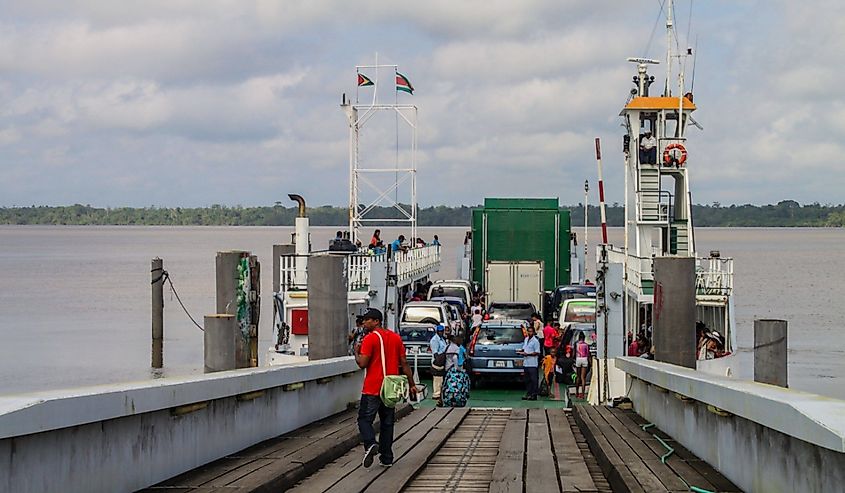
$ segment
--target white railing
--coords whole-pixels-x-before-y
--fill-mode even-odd
[[[697,258],[696,275],[696,290],[698,294],[710,295],[729,296],[732,294],[733,284],[733,258],[709,257]]]
[[[717,257],[697,257],[696,262],[696,292],[700,295],[708,295],[731,296],[733,288],[733,259]],[[631,255],[627,256],[627,286],[641,294],[643,281],[653,281],[653,271],[652,258],[639,257]],[[625,253],[619,249],[610,249],[607,254],[610,262],[623,264],[625,260]]]
[[[440,265],[440,246],[426,246],[426,247],[408,250],[407,252],[396,252],[393,259],[396,263],[395,273],[397,277],[397,281],[400,282],[422,276],[430,272],[438,270]]]
[[[412,249],[405,252],[395,252],[390,262],[395,262],[394,271],[399,282],[417,278],[439,269],[440,263],[440,247],[434,246]],[[371,267],[374,262],[387,262],[387,254],[383,253],[375,255],[364,253],[357,253],[347,255],[347,275],[349,290],[359,290],[368,288],[371,283]],[[280,256],[280,290],[285,291],[307,290],[307,262],[310,255],[297,255],[293,254]]]

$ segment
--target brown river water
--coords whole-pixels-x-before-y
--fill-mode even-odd
[[[4,286],[0,293],[0,395],[88,385],[150,379],[150,258],[160,256],[184,302],[197,320],[214,311],[214,260],[216,251],[235,249],[249,250],[258,255],[263,265],[259,353],[263,357],[272,340],[271,269],[272,244],[290,242],[292,227],[102,227],[0,226],[0,277]],[[783,318],[789,321],[789,381],[792,388],[845,399],[845,248],[845,230],[789,228],[699,228],[697,232],[697,250],[703,254],[715,249],[735,260],[736,306],[740,348],[751,347],[754,318]],[[166,287],[165,294],[165,372],[167,376],[202,373],[203,334],[190,322]],[[442,268],[437,278],[453,278],[457,271],[457,253],[467,228],[420,228],[420,235],[428,240],[437,233],[444,246]],[[323,249],[338,227],[312,228],[313,248]],[[610,243],[622,244],[622,229],[610,228]],[[597,229],[591,228],[588,238],[592,245],[600,237]],[[393,239],[396,234],[385,228],[384,239]]]

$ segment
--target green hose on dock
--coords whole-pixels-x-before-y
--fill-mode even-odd
[[[668,444],[656,434],[652,433],[652,436],[660,442],[667,450],[665,454],[661,456],[661,463],[666,464],[666,460],[676,451]],[[684,478],[679,475],[678,477],[681,479],[690,491],[697,493],[717,493],[717,492],[693,486],[686,482]],[[655,426],[653,423],[648,423],[641,426],[642,430],[644,431]]]

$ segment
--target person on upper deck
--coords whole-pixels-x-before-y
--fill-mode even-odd
[[[380,237],[380,230],[376,229],[374,232],[369,244],[369,249],[383,248],[384,246],[383,242]]]
[[[434,246],[441,246],[438,235],[435,234],[433,237],[433,240],[431,244]]]
[[[399,235],[398,238],[391,243],[391,248],[394,253],[401,251],[407,251],[408,247],[404,243],[405,239],[404,235]]]
[[[641,164],[657,164],[657,141],[652,135],[651,131],[647,130],[640,138],[640,143],[639,147],[640,151],[639,156]]]

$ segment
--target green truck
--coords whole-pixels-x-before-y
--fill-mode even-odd
[[[540,310],[544,309],[545,296],[561,284],[570,284],[571,268],[571,239],[570,211],[560,209],[557,198],[528,199],[524,198],[486,198],[483,207],[472,209],[471,277],[486,293],[488,303],[514,301],[531,302]]]

